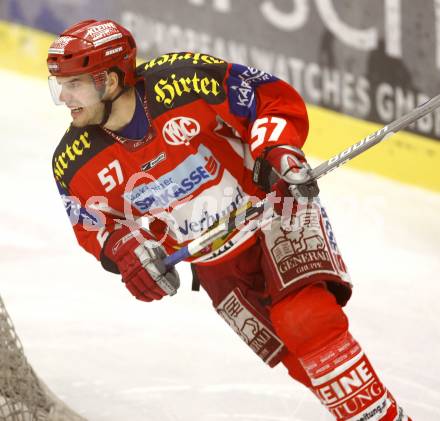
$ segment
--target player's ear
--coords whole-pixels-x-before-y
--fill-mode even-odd
[[[112,98],[119,89],[120,85],[119,77],[118,73],[113,71],[109,71],[107,77],[107,84],[106,82],[107,88],[107,92],[110,96]]]

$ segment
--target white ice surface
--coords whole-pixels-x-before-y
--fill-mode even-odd
[[[178,295],[152,304],[139,303],[131,297],[117,277],[103,271],[94,259],[77,246],[51,176],[51,156],[69,120],[68,112],[52,105],[45,82],[1,71],[2,100],[0,107],[0,184],[2,196],[0,207],[0,292],[12,317],[29,359],[38,373],[58,395],[91,421],[318,421],[331,419],[309,391],[291,380],[282,365],[272,370],[264,365],[212,310],[206,293],[190,293],[190,274],[188,265],[178,265],[183,281]],[[440,420],[440,223],[440,195],[355,171],[341,168],[321,180],[321,189],[339,244],[355,284],[353,296],[347,308],[353,334],[363,346],[384,382],[415,421]]]

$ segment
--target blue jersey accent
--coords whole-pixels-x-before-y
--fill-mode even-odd
[[[267,73],[254,68],[237,64],[232,64],[230,73],[227,79],[227,83],[229,90],[229,105],[232,113],[240,117],[245,117],[252,123],[256,118],[256,88],[262,84],[278,80],[277,78]]]
[[[69,196],[67,190],[64,188],[57,182],[58,191],[61,196],[66,211],[72,225],[80,224],[85,227],[88,227],[89,229],[93,228],[97,230],[105,225],[104,221],[102,221],[98,214],[89,209],[87,209],[80,204],[77,198],[73,196]]]
[[[210,150],[203,145],[200,145],[196,154],[191,155],[169,172],[149,183],[140,185],[130,191],[124,193],[124,198],[142,212],[152,211],[154,209],[161,209],[169,207],[174,201],[183,199],[193,193],[202,185],[215,179],[218,175],[220,170],[220,166]],[[204,167],[211,161],[215,163],[213,170],[209,171]]]
[[[145,94],[144,85],[141,83],[135,87],[137,93],[136,96],[136,106],[134,114],[130,122],[120,130],[116,133],[125,138],[129,139],[138,140],[143,138],[147,133],[149,127],[149,123],[144,109],[142,100]]]

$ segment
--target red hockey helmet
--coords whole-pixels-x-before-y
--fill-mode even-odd
[[[113,67],[117,68],[123,72],[122,86],[134,86],[136,79],[135,75],[136,61],[136,43],[130,32],[119,24],[111,20],[85,20],[74,25],[64,31],[51,45],[48,51],[47,64],[49,72],[53,76],[65,77],[83,74],[91,74],[98,88],[104,72]]]

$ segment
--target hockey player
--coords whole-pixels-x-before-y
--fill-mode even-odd
[[[283,199],[289,196],[288,186],[305,179],[306,160],[301,149],[308,134],[308,118],[303,100],[291,86],[272,75],[243,65],[229,63],[207,54],[180,52],[165,54],[135,68],[136,44],[130,32],[113,21],[87,20],[68,28],[51,45],[47,59],[50,87],[55,103],[65,105],[71,110],[72,123],[53,154],[53,171],[79,244],[98,259],[107,271],[120,274],[127,289],[139,300],[152,301],[174,294],[179,286],[179,277],[174,269],[167,270],[162,263],[163,258],[202,234],[224,217],[272,191]],[[325,211],[318,199],[310,200],[305,207],[287,200],[274,205],[278,213],[289,211],[292,217],[290,226],[282,225],[280,218],[273,218],[269,227],[243,229],[239,227],[190,260],[196,277],[212,299],[215,309],[261,359],[272,367],[282,361],[292,377],[309,388],[338,420],[408,420],[380,380],[359,344],[349,333],[347,318],[342,309],[351,296],[351,284]],[[253,167],[257,159],[260,170],[253,179]]]

